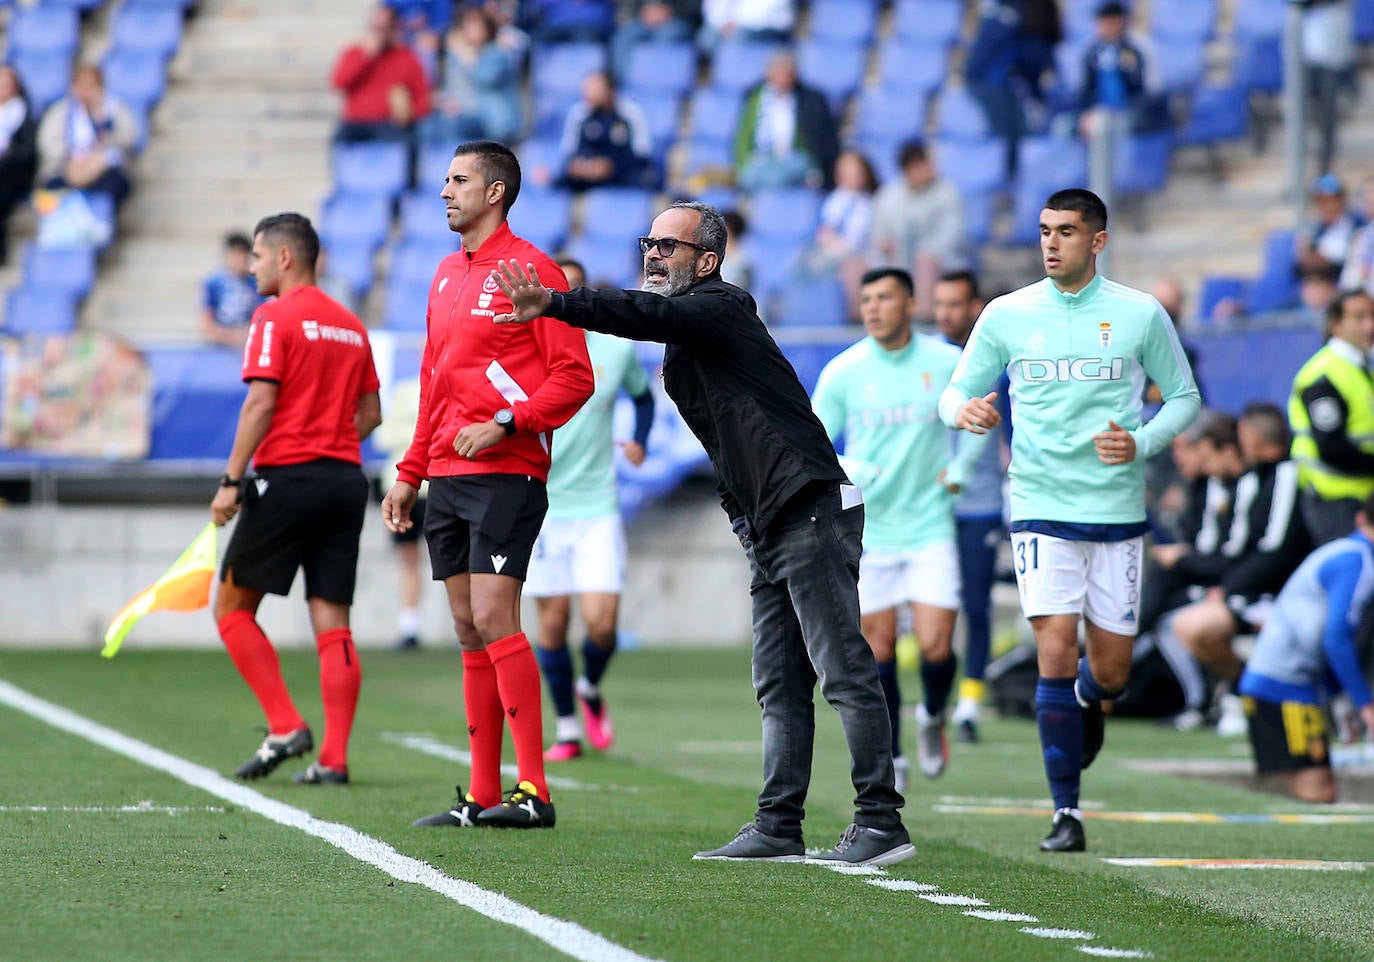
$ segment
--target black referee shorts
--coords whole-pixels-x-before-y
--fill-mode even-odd
[[[305,569],[306,596],[351,606],[355,588],[360,536],[368,504],[369,485],[359,465],[332,459],[323,459],[294,465],[262,468],[244,479],[242,508],[222,561],[221,580],[232,570],[235,585],[280,596],[289,592],[298,568]]]
[[[500,574],[524,580],[532,550],[548,507],[545,483],[524,475],[486,474],[430,478],[424,533],[429,550],[434,581],[465,573]]]

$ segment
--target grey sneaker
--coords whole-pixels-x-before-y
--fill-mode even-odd
[[[805,848],[801,839],[789,839],[767,835],[758,828],[757,824],[752,822],[742,827],[731,842],[714,850],[699,852],[693,856],[693,860],[736,860],[790,862],[799,862],[805,860]]]
[[[935,778],[940,776],[946,768],[949,753],[946,735],[944,713],[933,717],[928,713],[924,703],[917,703],[915,717],[917,732],[917,760],[921,773],[928,778]]]
[[[894,786],[897,792],[903,795],[907,793],[909,787],[910,765],[909,760],[903,755],[898,755],[893,758],[894,770]]]
[[[851,824],[841,835],[835,847],[814,856],[818,860],[868,866],[886,866],[899,863],[915,856],[918,852],[911,842],[907,831],[902,827],[891,830],[884,830]]]

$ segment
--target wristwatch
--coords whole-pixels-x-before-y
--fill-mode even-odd
[[[235,479],[230,477],[229,473],[224,473],[219,477],[218,485],[221,489],[227,487],[238,488],[242,486],[242,478]]]
[[[493,417],[493,421],[502,427],[507,435],[513,435],[516,429],[514,413],[512,409],[506,408],[496,412]]]

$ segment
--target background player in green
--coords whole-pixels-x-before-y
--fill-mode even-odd
[[[1096,272],[1096,258],[1108,241],[1106,205],[1092,192],[1075,187],[1052,194],[1041,213],[1041,251],[1047,278],[992,301],[981,315],[939,407],[947,425],[982,434],[999,424],[995,392],[985,394],[1003,372],[1008,372],[1014,424],[1010,481],[1013,558],[1022,607],[1034,630],[1038,652],[1037,716],[1045,766],[1056,809],[1052,830],[1039,846],[1046,851],[1083,851],[1086,846],[1078,804],[1081,773],[1100,751],[1103,735],[1102,701],[1118,696],[1127,679],[1139,608],[1142,535],[1145,531],[1144,462],[1186,427],[1200,410],[1200,395],[1172,323],[1154,297],[1109,280]],[[1150,423],[1141,424],[1142,389],[1146,376],[1158,383],[1165,402]],[[1078,625],[1085,620],[1087,658],[1078,658]]]
[[[617,395],[622,387],[636,405],[633,438],[622,445],[626,459],[636,468],[643,463],[655,407],[647,376],[631,341],[587,331],[587,345],[597,386],[591,399],[554,435],[553,458],[548,481],[549,509],[533,550],[524,592],[537,600],[540,626],[537,656],[557,714],[555,741],[545,754],[549,761],[565,761],[582,755],[583,724],[577,718],[574,693],[582,706],[588,740],[600,752],[610,747],[614,738],[613,724],[598,685],[616,648],[618,607],[625,565],[625,539],[619,511],[613,456],[613,417]],[[567,645],[573,593],[588,634],[582,646],[583,672],[574,685],[573,661]],[[577,260],[558,259],[571,287],[586,286],[585,270]]]
[[[901,750],[899,721],[901,701],[895,661],[899,605],[909,604],[922,655],[921,672],[925,697],[915,710],[919,767],[928,778],[940,775],[946,764],[945,710],[958,666],[951,644],[960,602],[959,565],[955,544],[954,499],[991,435],[980,436],[951,459],[952,437],[938,416],[938,400],[958,362],[961,350],[934,336],[913,333],[911,323],[916,304],[911,274],[899,268],[878,268],[863,275],[860,292],[861,317],[868,336],[836,357],[821,372],[812,403],[832,441],[844,436],[844,467],[864,493],[866,513],[859,585],[861,628],[875,656],[891,720],[898,791],[905,791],[909,765]]]

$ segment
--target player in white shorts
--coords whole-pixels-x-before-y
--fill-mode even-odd
[[[599,751],[611,747],[615,730],[599,685],[616,648],[618,610],[624,575],[626,551],[615,480],[613,416],[617,394],[623,388],[635,404],[634,437],[621,445],[627,461],[636,467],[642,463],[655,408],[647,377],[631,341],[588,331],[587,344],[596,382],[594,395],[574,417],[554,432],[548,486],[549,509],[533,550],[523,592],[537,601],[539,615],[538,658],[557,716],[554,744],[544,753],[548,761],[564,761],[581,756],[583,736]],[[574,595],[587,632],[582,648],[582,673],[575,679],[568,637]],[[578,262],[563,258],[559,263],[573,287],[585,286],[585,273]],[[581,702],[583,721],[577,717],[577,702]]]

